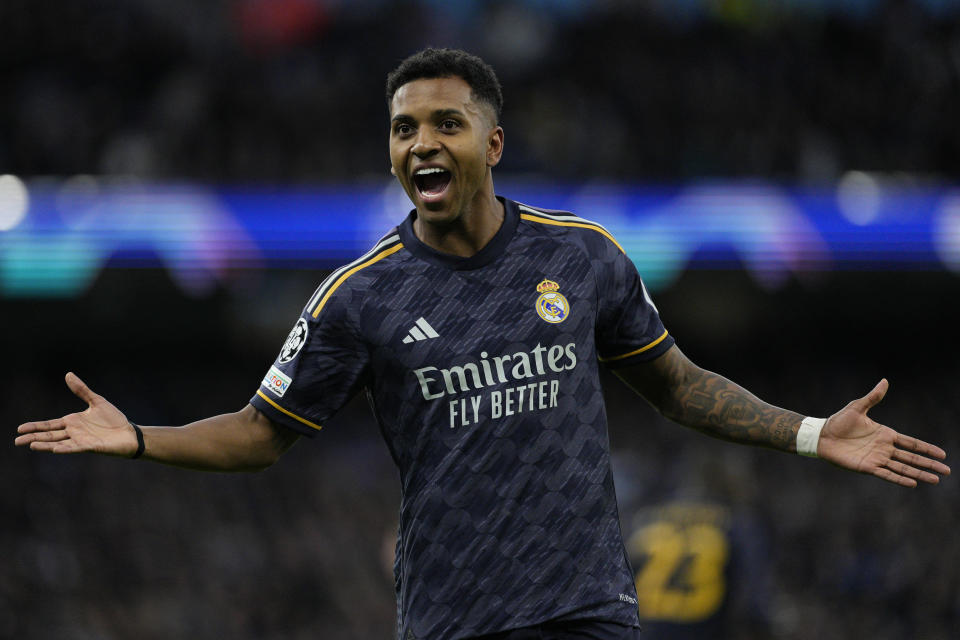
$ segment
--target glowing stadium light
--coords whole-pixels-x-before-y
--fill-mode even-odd
[[[163,267],[186,294],[198,296],[206,295],[229,277],[232,269],[255,269],[261,267],[261,253],[256,243],[211,189],[171,185],[139,186],[124,185],[102,190],[86,178],[58,186],[35,187],[35,210],[29,222],[0,236],[0,289],[8,295],[75,296],[86,290],[101,270],[109,265]],[[0,195],[15,191],[5,183]]]
[[[24,219],[29,208],[29,193],[23,181],[12,174],[0,175],[0,232],[8,231],[16,227]]]
[[[941,260],[947,268],[956,273],[960,273],[960,192],[956,192],[944,198],[939,209],[935,214],[932,237],[935,248]]]
[[[836,197],[838,209],[845,218],[852,223],[859,226],[865,226],[875,222],[880,212],[881,204],[881,188],[876,179],[869,174],[861,171],[849,171],[842,176],[837,185]]]
[[[93,175],[81,174],[66,179],[57,189],[55,199],[56,209],[67,228],[74,229],[83,228],[88,221],[84,217],[95,213],[97,204],[102,192],[99,179]]]
[[[38,179],[26,185],[16,176],[0,175],[0,296],[67,297],[82,295],[104,268],[163,268],[186,294],[202,296],[251,269],[333,269],[361,255],[411,209],[408,198],[394,180],[364,185],[329,185],[304,188],[218,188],[201,185],[145,184],[94,176],[76,176],[65,181]],[[848,176],[842,189],[802,189],[767,183],[719,182],[675,186],[542,183],[519,180],[498,182],[502,192],[521,202],[573,212],[604,225],[617,238],[654,292],[669,286],[686,270],[746,270],[760,287],[770,289],[829,270],[950,270],[960,274],[960,190],[946,186],[889,183],[864,174]]]
[[[791,274],[828,269],[831,263],[829,247],[811,219],[793,202],[787,192],[769,185],[704,184],[684,187],[673,198],[664,198],[653,208],[635,213],[629,227],[619,229],[611,225],[631,259],[635,262],[651,288],[658,289],[671,283],[697,257],[708,269],[729,267],[728,251],[732,251],[736,261],[748,271],[758,285],[767,289],[774,289],[783,284]]]

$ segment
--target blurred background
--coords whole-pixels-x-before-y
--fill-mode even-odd
[[[82,409],[61,381],[71,369],[141,424],[177,424],[241,408],[254,392],[302,307],[327,271],[358,256],[405,215],[410,205],[389,175],[384,75],[407,55],[427,45],[463,47],[489,60],[504,83],[506,152],[495,176],[499,193],[538,206],[569,209],[609,226],[638,265],[680,347],[696,362],[732,378],[774,404],[825,417],[888,376],[891,392],[871,416],[958,454],[960,304],[960,3],[953,0],[503,0],[221,0],[199,3],[182,0],[3,0],[0,9],[0,347],[8,377],[0,392],[0,418],[12,441],[17,424]],[[355,401],[313,441],[300,441],[275,467],[256,475],[201,474],[113,459],[41,455],[0,447],[0,638],[319,638],[361,640],[392,637],[395,612],[390,566],[399,495],[396,472],[365,402]],[[957,479],[910,491],[793,456],[721,443],[670,425],[610,376],[606,384],[620,513],[649,638],[955,638],[960,624],[960,494]]]

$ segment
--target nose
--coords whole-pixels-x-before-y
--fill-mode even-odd
[[[417,137],[410,151],[419,158],[424,159],[436,154],[440,149],[440,144],[429,127],[421,127],[417,135]]]

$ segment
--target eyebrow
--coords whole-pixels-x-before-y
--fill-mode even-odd
[[[444,117],[453,115],[463,117],[466,115],[460,110],[453,108],[447,108],[445,109],[439,109],[432,112],[431,115],[434,119],[439,119]],[[391,120],[391,122],[415,122],[415,120],[412,116],[405,114],[396,114]]]

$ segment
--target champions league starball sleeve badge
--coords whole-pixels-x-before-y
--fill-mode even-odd
[[[278,364],[284,364],[289,362],[294,359],[306,341],[308,332],[307,324],[305,319],[300,318],[290,332],[281,350],[278,360]]]

